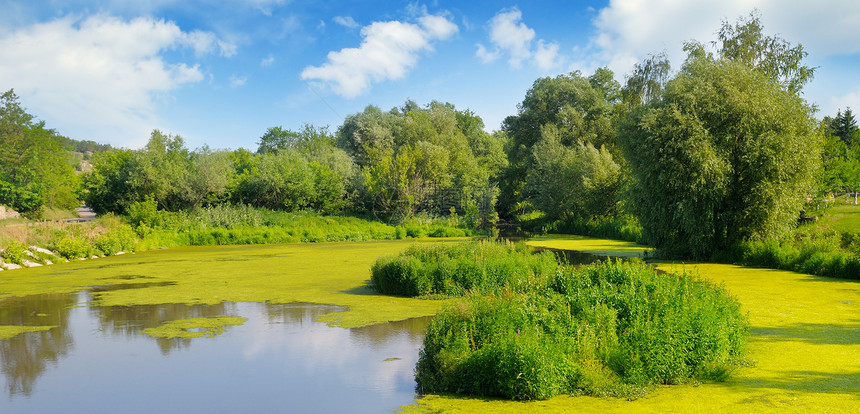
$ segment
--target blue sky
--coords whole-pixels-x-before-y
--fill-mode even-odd
[[[759,9],[766,32],[803,45],[810,54],[807,63],[818,67],[814,81],[805,88],[805,98],[820,108],[819,117],[850,107],[860,111],[860,9],[855,0],[785,1],[771,0],[653,0],[494,2],[431,1],[410,3],[377,1],[226,0],[215,2],[192,0],[114,0],[0,1],[0,90],[14,88],[25,108],[63,135],[130,148],[143,146],[154,128],[182,136],[189,147],[252,148],[269,126],[299,129],[305,122],[335,130],[345,117],[373,104],[386,111],[410,99],[422,105],[434,100],[454,103],[458,109],[470,109],[484,119],[488,131],[499,129],[503,118],[514,113],[535,79],[579,70],[586,74],[607,65],[622,83],[634,63],[650,54],[666,51],[677,69],[683,58],[683,40],[713,41],[722,20],[733,20]]]

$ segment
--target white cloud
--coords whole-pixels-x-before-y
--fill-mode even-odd
[[[166,62],[161,55],[164,51],[180,47],[189,47],[199,54],[212,53],[219,44],[214,35],[202,32],[183,32],[175,23],[147,18],[124,21],[112,16],[95,15],[81,21],[68,17],[19,29],[0,38],[0,84],[14,88],[30,112],[47,121],[62,133],[80,139],[94,139],[127,146],[133,139],[137,145],[148,136],[151,129],[158,127],[154,100],[185,84],[201,81],[204,76],[197,64]]]
[[[514,67],[520,67],[522,61],[531,58],[531,43],[535,37],[535,32],[520,21],[522,14],[517,8],[509,12],[499,13],[491,20],[490,39],[493,44],[510,54],[509,63]]]
[[[476,55],[480,58],[483,63],[490,63],[498,59],[502,55],[498,50],[492,52],[487,50],[486,47],[481,44],[477,44],[477,48]]]
[[[491,52],[482,44],[477,45],[476,55],[482,62],[487,63],[494,61],[504,54],[509,55],[508,63],[514,68],[521,68],[524,61],[531,61],[542,70],[549,70],[559,65],[561,60],[559,53],[559,45],[555,43],[547,43],[542,39],[538,39],[537,48],[533,50],[532,46],[536,36],[535,31],[522,22],[522,14],[519,9],[514,8],[509,11],[500,12],[490,20],[489,40],[494,48]]]
[[[823,0],[815,2],[785,2],[769,0],[704,0],[693,2],[681,2],[673,0],[654,0],[646,3],[638,0],[612,0],[609,6],[601,10],[594,22],[597,30],[591,44],[596,49],[598,64],[606,64],[617,73],[627,73],[635,63],[648,55],[666,50],[676,68],[683,58],[682,42],[693,39],[706,43],[716,39],[716,33],[724,19],[733,22],[738,18],[747,16],[755,9],[759,10],[766,33],[775,34],[794,44],[801,43],[811,55],[821,55],[848,54],[860,52],[860,42],[848,40],[860,38],[860,9],[854,0]]]
[[[271,16],[275,8],[282,6],[288,2],[285,0],[242,0],[256,8],[266,16]]]
[[[547,71],[560,65],[559,58],[560,60],[559,51],[559,45],[555,43],[545,43],[542,39],[538,41],[537,49],[534,53],[534,61],[540,69]]]
[[[594,68],[605,65],[615,72],[619,79],[628,74],[635,64],[650,54],[666,51],[674,68],[678,68],[685,57],[682,47],[684,41],[694,39],[706,44],[717,39],[716,33],[724,20],[731,23],[757,9],[760,14],[765,33],[778,36],[793,44],[802,44],[809,55],[806,64],[820,67],[814,80],[804,88],[804,98],[820,107],[819,116],[835,114],[838,109],[848,106],[860,108],[860,93],[854,73],[849,69],[841,71],[859,57],[860,43],[852,40],[860,37],[860,9],[854,0],[822,0],[815,2],[791,2],[768,0],[704,0],[693,2],[681,2],[673,0],[653,0],[646,3],[638,0],[612,0],[607,7],[599,11],[594,23],[596,31],[587,50],[591,53],[578,64],[582,67]]]
[[[846,109],[850,107],[855,114],[860,108],[860,89],[856,89],[843,95],[838,95],[831,98],[830,101],[825,103],[828,108],[821,108],[825,111],[821,115],[828,115],[833,116],[837,111]]]
[[[417,63],[419,51],[432,50],[432,41],[445,40],[458,31],[458,27],[445,17],[425,15],[418,19],[418,24],[396,21],[376,22],[362,28],[361,33],[364,39],[358,48],[346,48],[328,53],[327,62],[320,66],[307,66],[300,75],[303,80],[318,80],[329,83],[337,94],[349,98],[355,97],[364,92],[370,87],[371,83],[402,78]]]
[[[337,24],[352,29],[358,28],[359,24],[350,16],[337,16],[332,19]]]
[[[247,77],[237,77],[239,76],[231,75],[229,79],[231,89],[232,88],[235,88],[246,85]]]
[[[429,38],[441,39],[443,40],[448,38],[458,32],[458,27],[447,18],[439,15],[424,15],[418,19],[420,25],[426,29]]]
[[[260,65],[260,66],[264,67],[268,67],[272,65],[275,61],[275,57],[270,53],[267,57],[261,60]]]

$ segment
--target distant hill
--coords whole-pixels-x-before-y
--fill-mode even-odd
[[[62,136],[57,135],[57,139],[70,151],[82,154],[83,160],[89,160],[92,154],[114,150],[112,146],[108,144],[102,144],[89,140],[76,140]]]

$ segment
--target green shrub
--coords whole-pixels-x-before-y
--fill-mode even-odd
[[[70,236],[67,236],[57,240],[53,250],[57,252],[60,256],[70,260],[89,257],[96,253],[90,246],[88,240],[82,238],[78,238]]]
[[[672,384],[700,380],[723,380],[742,358],[748,326],[738,304],[725,290],[687,275],[658,275],[654,269],[642,263],[605,262],[578,269],[567,268],[557,271],[547,287],[531,289],[522,294],[504,293],[494,296],[473,296],[460,300],[441,312],[429,325],[416,369],[417,389],[424,393],[452,393],[498,397],[520,400],[549,398],[559,394],[581,394],[635,397],[654,384]]]
[[[406,296],[437,295],[460,296],[467,292],[489,293],[507,289],[520,292],[545,285],[558,266],[551,252],[532,255],[526,245],[482,241],[465,243],[413,246],[399,256],[379,259],[371,268],[371,281],[376,290],[382,293]]]
[[[0,254],[5,262],[19,265],[23,265],[23,260],[27,259],[27,256],[25,252],[27,250],[27,246],[22,243],[13,240],[7,243],[3,249],[2,254]]]
[[[737,246],[736,251],[727,260],[734,258],[743,264],[753,266],[758,266],[795,271],[814,275],[852,279],[860,279],[860,254],[851,250],[854,237],[832,233],[826,234],[806,233],[799,230],[793,239],[747,241]],[[845,239],[849,240],[848,245],[844,247]]]
[[[130,226],[122,224],[109,230],[105,233],[95,238],[93,242],[95,248],[107,255],[112,255],[122,251],[126,252],[133,251],[138,239],[133,229]]]

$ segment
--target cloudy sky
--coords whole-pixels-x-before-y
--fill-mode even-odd
[[[153,128],[182,136],[189,147],[256,148],[256,142],[269,126],[299,129],[304,122],[336,129],[345,117],[373,104],[387,110],[410,99],[422,105],[434,100],[450,102],[460,109],[470,109],[484,119],[488,131],[499,129],[503,118],[516,112],[516,107],[536,78],[579,70],[586,74],[607,65],[622,83],[634,63],[650,54],[666,51],[677,69],[683,59],[682,42],[690,39],[711,42],[722,20],[734,21],[758,8],[766,31],[803,45],[809,53],[807,64],[818,67],[814,81],[805,88],[805,98],[820,107],[819,118],[847,107],[860,110],[860,7],[855,0],[784,1],[776,0],[649,0],[502,2],[470,2],[443,0],[411,3],[378,1],[227,0],[216,2],[193,0],[0,0],[0,90],[14,89],[24,107],[63,135],[130,148],[143,146]]]

